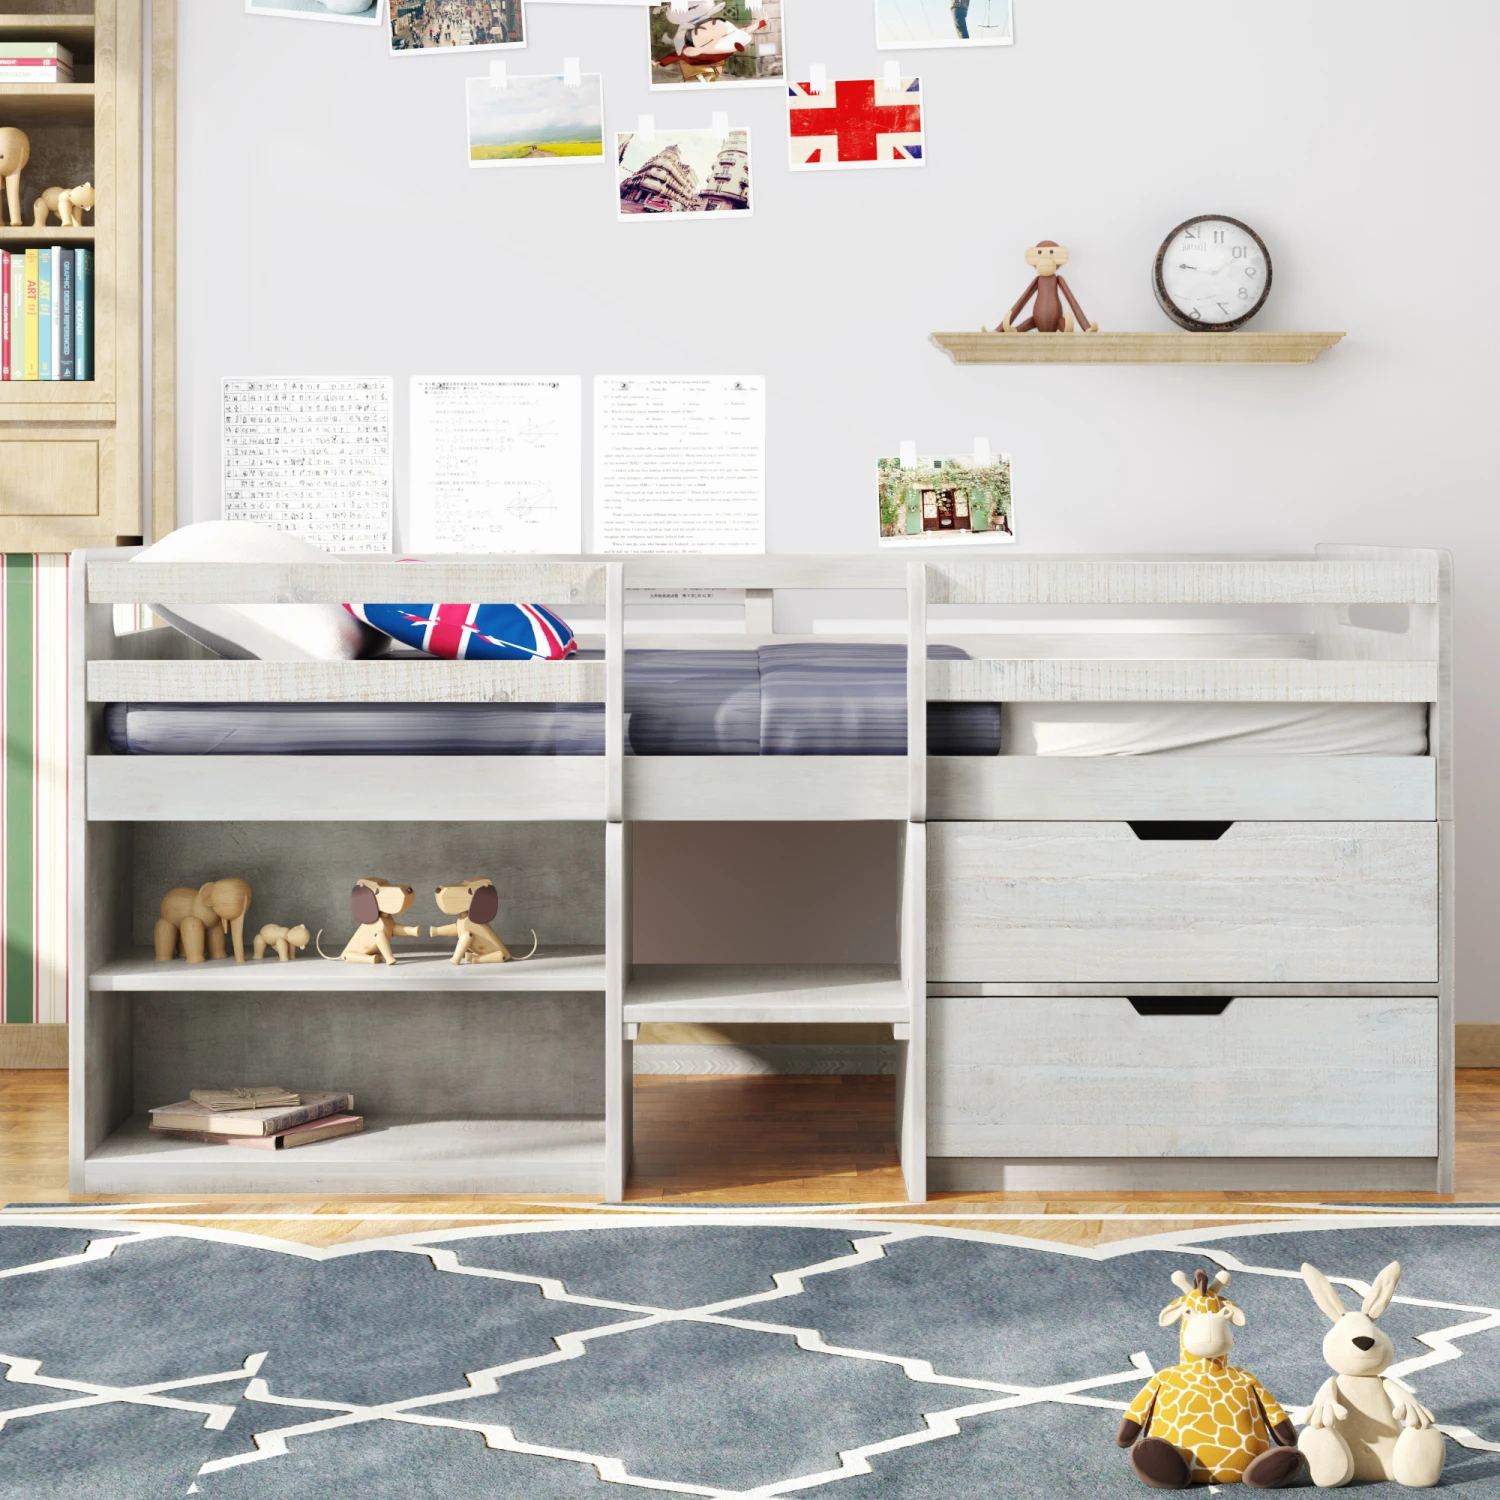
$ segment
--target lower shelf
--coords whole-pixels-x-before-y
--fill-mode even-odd
[[[670,1022],[796,1024],[906,1023],[911,1020],[911,1006],[896,965],[766,965],[636,965],[626,990],[623,1017],[628,1024]]]
[[[393,1115],[368,1117],[362,1134],[276,1152],[241,1146],[199,1144],[150,1135],[144,1115],[129,1120],[85,1160],[82,1191],[90,1193],[219,1192],[250,1193],[597,1193],[603,1191],[604,1127],[603,1119],[543,1119],[451,1118]]]

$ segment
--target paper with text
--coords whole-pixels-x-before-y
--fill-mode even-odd
[[[332,553],[388,553],[392,546],[392,382],[389,378],[247,377],[222,380],[223,519],[254,523],[295,534]]]
[[[418,377],[411,380],[410,524],[407,542],[413,551],[451,553],[578,553],[582,544],[581,377]]]
[[[595,381],[594,504],[594,549],[601,553],[686,553],[753,554],[765,551],[765,380],[758,376],[657,377],[598,376]]]

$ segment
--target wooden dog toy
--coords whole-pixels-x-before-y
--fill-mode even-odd
[[[510,961],[514,956],[489,925],[498,914],[499,898],[493,882],[485,878],[474,878],[460,883],[436,888],[436,900],[440,910],[458,918],[454,923],[429,928],[430,937],[456,937],[458,941],[451,962],[493,963]],[[524,958],[531,958],[538,949],[537,935],[532,928],[533,948]]]
[[[357,882],[351,893],[351,915],[360,924],[337,959],[321,950],[321,928],[317,935],[316,946],[321,957],[335,961],[366,964],[382,962],[392,966],[396,961],[390,940],[395,936],[420,936],[420,927],[395,925],[393,918],[409,910],[414,900],[413,887],[394,884],[383,879],[367,878]]]

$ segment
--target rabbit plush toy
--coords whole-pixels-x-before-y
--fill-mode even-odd
[[[1318,1487],[1340,1487],[1352,1481],[1394,1481],[1406,1487],[1433,1487],[1442,1476],[1446,1443],[1430,1412],[1394,1381],[1380,1378],[1395,1359],[1392,1341],[1375,1323],[1391,1302],[1401,1274],[1401,1265],[1394,1261],[1380,1272],[1358,1312],[1348,1310],[1326,1277],[1309,1263],[1302,1266],[1301,1273],[1317,1305],[1333,1323],[1322,1345],[1324,1358],[1334,1371],[1307,1409],[1307,1424],[1297,1444],[1309,1462],[1312,1480]]]

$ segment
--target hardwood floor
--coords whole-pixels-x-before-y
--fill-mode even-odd
[[[1417,1194],[1319,1194],[1296,1208],[1297,1195],[1264,1193],[1178,1194],[1019,1194],[945,1193],[924,1206],[906,1205],[895,1151],[893,1079],[877,1077],[638,1077],[634,1168],[628,1204],[850,1205],[843,1212],[968,1226],[1080,1245],[1094,1245],[1171,1228],[1206,1226],[1294,1211],[1307,1213],[1339,1200],[1417,1205],[1433,1202],[1500,1203],[1500,1070],[1463,1070],[1458,1073],[1458,1192],[1451,1198]],[[304,1197],[186,1200],[135,1210],[138,1214],[322,1246],[377,1237],[413,1228],[457,1227],[520,1217],[551,1218],[593,1210],[597,1198],[521,1197],[379,1199]],[[96,1200],[68,1195],[66,1183],[66,1073],[0,1070],[0,1203],[85,1203]]]

